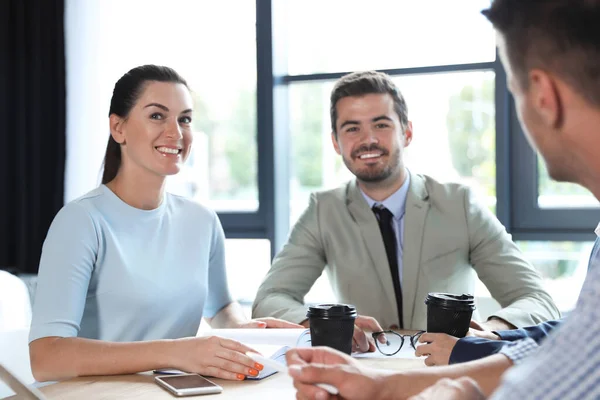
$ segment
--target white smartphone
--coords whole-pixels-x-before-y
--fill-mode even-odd
[[[159,376],[155,377],[155,382],[172,393],[177,396],[186,396],[208,394],[216,394],[222,392],[222,387],[197,374],[180,374],[182,375]]]

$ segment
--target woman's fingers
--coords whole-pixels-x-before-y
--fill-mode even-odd
[[[251,358],[244,354],[226,349],[221,350],[216,352],[216,356],[222,359],[224,359],[242,366],[245,368],[249,368],[261,370],[265,367],[261,364],[256,362]]]
[[[212,366],[208,366],[199,371],[203,375],[205,375],[218,378],[230,380],[243,380],[247,377],[245,374],[232,372],[218,367]]]
[[[226,352],[218,352],[212,364],[212,365],[224,370],[235,373],[240,374],[247,376],[257,376],[262,368],[261,365],[259,369],[259,364],[252,361],[249,366],[247,363],[238,361],[238,357],[234,354]]]

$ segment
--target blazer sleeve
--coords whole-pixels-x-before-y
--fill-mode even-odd
[[[304,304],[304,297],[322,273],[326,264],[325,250],[322,242],[319,224],[319,216],[318,199],[316,194],[312,194],[309,205],[291,231],[288,241],[274,260],[270,269],[260,286],[252,308],[252,318],[265,317],[276,317],[296,323],[306,320],[306,308]]]
[[[560,314],[550,295],[543,287],[541,277],[531,264],[525,260],[522,254],[497,218],[486,208],[476,202],[470,189],[465,188],[464,204],[467,222],[469,243],[469,261],[476,271],[479,277],[489,290],[494,299],[498,301],[503,308],[492,316],[500,318],[517,327],[532,326],[544,321],[560,318]]]

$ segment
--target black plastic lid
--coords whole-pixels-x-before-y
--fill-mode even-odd
[[[475,310],[475,303],[473,295],[466,294],[458,295],[446,293],[429,293],[425,301],[425,304],[443,308],[451,309],[464,310]]]
[[[355,306],[346,304],[320,304],[322,305],[313,306],[309,307],[306,316],[309,318],[333,319],[344,318],[356,318],[357,314]]]

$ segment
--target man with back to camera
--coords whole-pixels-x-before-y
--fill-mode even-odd
[[[559,317],[559,313],[536,271],[523,257],[505,229],[490,211],[476,203],[470,188],[457,184],[442,184],[427,176],[415,174],[404,168],[403,149],[411,143],[413,133],[404,98],[388,75],[378,72],[359,72],[344,76],[336,84],[331,95],[332,144],[356,179],[336,189],[313,194],[308,207],[292,230],[288,242],[275,259],[257,294],[253,307],[253,316],[272,316],[307,325],[303,298],[326,267],[338,301],[356,305],[358,312],[375,318],[384,327],[426,330],[426,295],[430,292],[473,293],[477,274],[503,308],[482,325],[489,330],[527,326]]]
[[[578,183],[590,190],[600,200],[600,50],[600,0],[584,0],[577,2],[562,0],[495,0],[484,13],[498,31],[498,47],[521,124],[531,145],[541,154],[553,180]],[[429,384],[433,373],[437,378],[467,376],[457,380],[442,380],[412,399],[473,399],[482,399],[497,388],[500,375],[514,364],[492,396],[492,400],[513,399],[596,399],[600,397],[600,307],[600,252],[596,245],[591,257],[587,276],[574,312],[538,347],[529,338],[504,347],[499,354],[466,364],[395,374],[371,370],[360,371],[352,360],[333,352],[321,349],[301,349],[288,354],[288,365],[297,364],[290,369],[299,392],[297,397],[327,399],[309,383],[317,381],[337,385],[343,398],[356,400],[367,394],[373,398],[402,398],[417,385],[422,386],[424,376]],[[351,393],[349,384],[359,384],[360,392]],[[318,363],[304,367],[308,361]],[[600,224],[595,233],[600,236]]]

